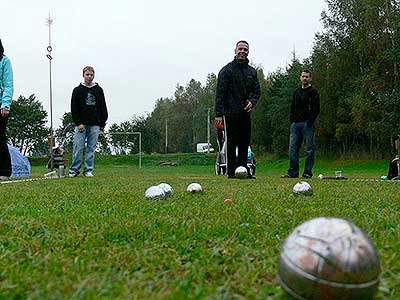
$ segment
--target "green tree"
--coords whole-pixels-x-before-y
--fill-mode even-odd
[[[382,0],[363,0],[359,1],[327,0],[328,9],[321,14],[324,27],[323,33],[317,33],[312,55],[310,60],[315,71],[315,83],[319,88],[322,101],[319,132],[321,140],[326,147],[331,147],[329,152],[334,152],[339,145],[342,150],[342,154],[354,152],[360,153],[368,153],[376,156],[385,151],[383,145],[388,144],[388,139],[382,138],[383,123],[382,116],[386,114],[384,102],[379,101],[399,88],[399,43],[400,13],[398,1]]]
[[[36,99],[35,95],[32,94],[27,98],[21,95],[17,100],[13,101],[12,108],[12,112],[10,115],[8,126],[8,136],[10,141],[14,146],[19,148],[20,152],[25,155],[29,154],[38,153],[43,154],[44,151],[48,153],[48,139],[50,131],[46,126],[47,113],[43,108],[42,104]]]
[[[64,149],[68,150],[72,150],[73,146],[73,140],[74,130],[76,125],[73,121],[71,112],[65,112],[62,118],[62,122],[60,126],[55,130],[56,142],[57,140],[58,144],[63,145]]]
[[[290,130],[290,109],[293,91],[300,85],[299,78],[303,66],[294,54],[291,62],[285,71],[279,70],[269,76],[269,81],[271,82],[271,86],[266,96],[270,99],[270,104],[267,113],[268,121],[270,125],[271,139],[272,143],[271,148],[273,152],[278,155],[287,155],[288,151],[288,147]]]
[[[271,103],[270,98],[268,94],[271,88],[271,81],[265,78],[264,72],[262,68],[257,68],[258,78],[260,85],[261,95],[258,103],[252,113],[252,148],[263,153],[272,152],[272,139],[271,124],[271,120],[268,116],[268,112]]]

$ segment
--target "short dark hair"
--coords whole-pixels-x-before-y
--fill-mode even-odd
[[[244,40],[241,40],[236,43],[236,47],[237,47],[239,43],[244,43],[248,45],[249,47],[249,43],[248,42]]]
[[[2,43],[0,38],[0,60],[3,58],[4,54],[4,48],[2,44]]]
[[[308,69],[302,69],[300,75],[304,72],[304,73],[308,73],[310,76],[311,78],[312,76],[312,74],[310,70]]]
[[[91,66],[85,66],[82,71],[83,75],[84,75],[86,71],[90,71],[94,73],[95,73],[94,68]]]

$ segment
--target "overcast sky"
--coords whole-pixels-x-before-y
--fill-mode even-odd
[[[52,26],[53,110],[53,120],[55,127],[59,126],[62,115],[70,109],[71,90],[82,81],[81,69],[86,65],[93,65],[96,71],[96,80],[104,89],[109,112],[109,124],[125,121],[135,114],[140,115],[153,110],[156,99],[173,96],[177,84],[185,85],[193,78],[204,83],[208,73],[217,73],[228,62],[233,59],[236,40],[246,39],[250,44],[249,58],[255,65],[262,65],[266,73],[275,71],[289,62],[294,48],[301,59],[308,57],[311,52],[315,33],[322,30],[320,15],[326,5],[324,0],[295,1],[291,0],[249,0],[245,1],[229,0],[167,0],[144,0],[86,1],[70,0],[66,1],[52,0],[1,0],[0,37],[5,48],[5,54],[11,59],[14,71],[15,99],[20,95],[28,96],[33,93],[42,102],[45,109],[49,112],[49,66],[47,57],[48,35],[46,19],[50,13],[54,21]]]

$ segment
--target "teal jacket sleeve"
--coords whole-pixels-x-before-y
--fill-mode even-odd
[[[0,83],[1,92],[0,95],[1,108],[10,107],[12,100],[14,90],[13,85],[13,75],[11,63],[9,59],[5,56],[4,55],[2,61],[1,59],[1,64],[2,80]]]

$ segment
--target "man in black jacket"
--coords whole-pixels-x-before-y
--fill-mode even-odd
[[[225,137],[227,145],[227,172],[228,178],[235,178],[235,169],[239,166],[243,166],[247,168],[247,154],[250,143],[251,135],[251,118],[250,113],[260,98],[260,87],[256,70],[248,64],[249,44],[245,41],[240,41],[236,44],[234,60],[223,67],[219,73],[216,92],[215,107],[216,116],[214,125],[218,128],[223,122],[225,131]],[[249,179],[251,177],[248,169]],[[237,150],[237,158],[236,155],[236,148]]]
[[[282,176],[284,178],[297,178],[299,175],[299,151],[304,139],[306,146],[306,155],[305,168],[302,177],[305,178],[312,178],[313,175],[312,170],[314,164],[315,154],[315,139],[316,119],[320,110],[320,99],[318,91],[311,86],[312,76],[310,70],[304,70],[301,72],[300,81],[302,82],[302,86],[296,89],[293,94],[290,116],[291,127],[290,136],[290,144],[289,148],[290,166],[287,174]]]
[[[79,175],[81,166],[83,161],[83,153],[86,141],[87,145],[85,155],[85,162],[83,175],[87,177],[93,177],[94,159],[95,149],[100,131],[103,132],[108,116],[106,104],[103,89],[97,83],[93,83],[94,75],[94,71],[93,67],[88,66],[83,69],[83,74],[84,82],[74,88],[71,99],[71,111],[73,120],[76,125],[74,134],[73,149],[72,164],[69,171],[69,176],[72,177]]]

